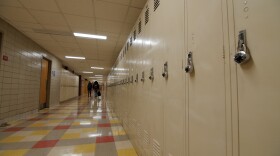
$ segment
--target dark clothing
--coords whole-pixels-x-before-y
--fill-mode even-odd
[[[89,89],[87,90],[92,90],[92,83],[89,82],[87,88]]]
[[[99,85],[97,81],[96,80],[93,84],[93,88],[95,95],[96,98],[98,95],[99,89]]]
[[[87,87],[88,89],[88,97],[91,97],[92,85],[93,84],[89,82]]]
[[[96,80],[93,84],[93,89],[96,91],[100,90],[99,89],[99,85],[97,81]]]

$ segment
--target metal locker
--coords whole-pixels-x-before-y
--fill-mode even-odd
[[[264,1],[258,0],[236,0],[229,4],[229,8],[235,13],[231,15],[231,20],[235,22],[231,30],[231,40],[236,45],[231,50],[231,57],[233,57],[238,50],[238,38],[240,30],[246,30],[247,49],[250,52],[251,58],[247,63],[241,64],[236,64],[231,58],[232,72],[233,77],[232,86],[235,86],[233,92],[233,100],[234,111],[235,116],[234,121],[234,134],[239,136],[238,139],[238,145],[236,148],[240,156],[247,156],[251,155],[258,156],[262,156],[266,155],[273,156],[279,156],[280,152],[279,148],[280,142],[280,104],[280,74],[277,69],[280,65],[279,56],[280,44],[280,17],[280,1],[274,0],[268,0]]]
[[[226,102],[226,97],[225,66],[224,49],[226,40],[224,36],[224,31],[226,31],[227,23],[223,23],[225,14],[224,9],[227,6],[223,6],[224,0],[214,0],[210,1],[198,0],[187,0],[186,15],[187,20],[186,22],[187,50],[185,54],[186,64],[187,68],[186,72],[187,84],[186,82],[187,98],[187,107],[188,114],[186,119],[187,127],[188,152],[189,156],[227,156],[227,150],[227,127],[226,123],[227,119],[226,113],[227,105],[231,103]]]

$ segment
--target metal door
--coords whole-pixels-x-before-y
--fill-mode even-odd
[[[236,0],[233,1],[235,28],[235,33],[233,41],[235,41],[236,45],[232,54],[234,55],[237,46],[239,31],[246,30],[247,41],[246,45],[249,52],[250,52],[251,58],[247,63],[235,66],[233,59],[232,61],[234,73],[235,76],[235,68],[237,75],[237,83],[232,85],[237,85],[237,99],[236,108],[238,108],[238,115],[239,146],[239,156],[280,156],[280,151],[279,149],[280,141],[280,74],[278,68],[280,67],[280,63],[279,59],[280,55],[280,0]]]

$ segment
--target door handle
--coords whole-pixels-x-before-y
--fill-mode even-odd
[[[189,52],[187,56],[187,66],[185,68],[185,72],[188,73],[192,73],[194,69],[193,63],[192,52]]]

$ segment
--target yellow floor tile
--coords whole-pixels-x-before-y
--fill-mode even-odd
[[[88,133],[86,132],[97,132],[97,128],[84,128],[83,127],[82,132]]]
[[[68,134],[64,134],[61,138],[62,139],[75,139],[80,138],[80,133],[66,133]]]
[[[2,143],[15,142],[19,142],[25,138],[25,136],[12,136],[8,137],[0,141]]]
[[[117,150],[118,156],[138,156],[135,150],[133,149],[120,149],[122,150]]]
[[[51,131],[49,130],[41,130],[39,131],[35,131],[30,134],[32,135],[46,135]]]
[[[79,153],[94,153],[95,151],[95,144],[83,144],[85,145],[81,145],[75,146],[74,151],[74,153],[78,154]]]
[[[23,149],[19,150],[6,150],[2,152],[0,152],[0,156],[22,156],[29,150],[27,149]]]
[[[61,120],[48,120],[47,124],[48,123],[59,123],[63,121]]]
[[[113,130],[113,135],[115,136],[122,135],[126,135],[125,131],[121,130]]]

